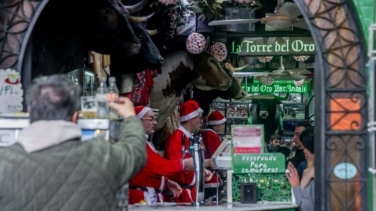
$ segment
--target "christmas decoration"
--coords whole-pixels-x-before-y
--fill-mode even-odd
[[[189,53],[195,54],[199,54],[204,51],[204,50],[206,46],[206,40],[204,36],[201,34],[196,32],[189,35],[186,41],[186,48]]]
[[[227,56],[227,49],[225,44],[223,43],[218,42],[214,43],[210,50],[210,53],[220,62],[225,60]]]

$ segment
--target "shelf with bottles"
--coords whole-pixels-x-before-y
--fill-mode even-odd
[[[227,121],[226,120],[224,131],[219,134],[227,135],[231,134],[231,125],[238,124],[247,124],[248,120],[249,113],[250,103],[246,102],[240,102],[227,100],[217,99],[211,103],[211,111],[212,111],[216,110],[220,112],[226,117]]]
[[[80,71],[82,71],[82,69],[76,69],[72,71],[67,73],[67,77],[71,79],[74,83],[82,85],[83,89],[83,95],[86,96],[93,96],[95,93],[95,91],[97,88],[95,81],[95,74],[89,69],[85,69],[84,72],[85,78],[83,82],[80,82]]]

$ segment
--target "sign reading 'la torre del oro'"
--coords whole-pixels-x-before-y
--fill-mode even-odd
[[[230,54],[235,54],[241,56],[246,56],[269,55],[314,55],[316,50],[312,37],[245,37],[241,40],[233,40],[228,43],[232,46],[229,46]]]

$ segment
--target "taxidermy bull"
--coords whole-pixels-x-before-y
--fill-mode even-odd
[[[158,124],[156,130],[160,129],[165,125],[167,117],[176,109],[181,100],[182,91],[189,87],[195,87],[201,90],[225,90],[231,85],[231,79],[229,76],[223,69],[217,60],[210,54],[206,52],[196,55],[191,54],[184,50],[172,52],[164,56],[165,61],[161,69],[163,72],[153,79],[154,84],[150,94],[150,106],[159,110]]]
[[[239,100],[243,98],[246,94],[244,90],[242,90],[240,82],[234,77],[232,73],[235,71],[239,71],[243,69],[248,65],[238,68],[234,68],[227,63],[226,64],[224,69],[231,79],[231,83],[229,87],[225,90],[216,90],[204,91],[197,88],[192,88],[187,90],[184,95],[184,101],[191,99],[195,100],[204,111],[203,112],[203,117],[207,116],[210,110],[210,106],[215,99],[218,98],[226,99],[227,100],[232,99]]]
[[[122,73],[138,73],[144,71],[146,68],[151,69],[160,69],[164,59],[163,58],[158,48],[155,44],[151,37],[159,33],[158,30],[145,30],[145,23],[151,18],[155,16],[153,12],[151,15],[143,16],[142,17],[130,16],[130,20],[132,24],[132,28],[135,33],[140,41],[141,47],[140,52],[135,56],[131,57],[127,57],[120,54],[111,54],[111,74],[117,77]],[[124,6],[124,8],[132,14],[138,12],[144,8],[147,4],[149,0],[143,0],[138,3],[131,6]]]
[[[280,106],[282,100],[286,100],[288,98],[288,94],[284,97],[279,97],[272,94],[262,94],[258,95],[254,95],[246,98],[252,100],[252,105],[250,109],[250,114],[252,115],[252,119],[250,122],[253,124],[257,124],[264,125],[264,142],[268,143],[271,135],[277,132],[282,129],[282,112]]]
[[[116,0],[74,0],[63,1],[49,1],[37,21],[34,29],[32,39],[33,71],[33,77],[40,75],[47,75],[55,73],[65,73],[83,66],[87,55],[87,51],[94,51],[103,54],[108,54],[124,58],[131,58],[135,56],[148,56],[145,54],[140,54],[142,48],[148,48],[149,43],[144,39],[150,39],[149,35],[143,32],[144,29],[137,24],[131,24],[129,14],[122,4]],[[127,65],[132,67],[132,62]],[[125,67],[123,71],[128,71]]]

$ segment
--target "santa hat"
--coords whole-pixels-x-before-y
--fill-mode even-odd
[[[145,116],[146,113],[151,110],[151,108],[143,106],[136,106],[135,109],[137,117],[140,119]]]
[[[218,111],[213,111],[213,113],[212,111],[208,117],[208,124],[211,125],[217,125],[222,124],[226,122],[226,118]]]
[[[198,116],[198,115],[202,114],[203,110],[201,109],[196,101],[192,100],[189,100],[180,105],[180,122],[188,121],[188,120]]]

